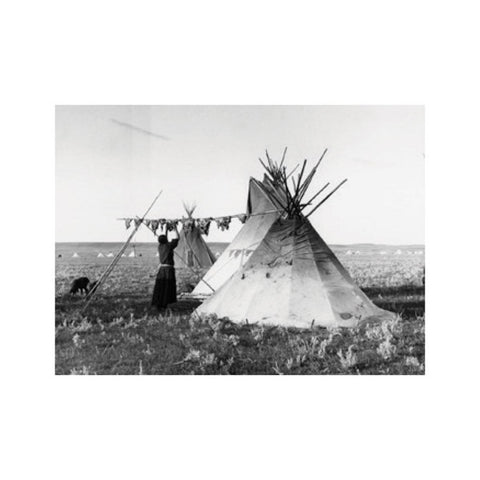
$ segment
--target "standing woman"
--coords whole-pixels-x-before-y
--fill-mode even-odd
[[[155,283],[152,301],[152,306],[154,306],[160,311],[168,306],[166,305],[177,302],[176,293],[176,282],[174,264],[174,250],[178,244],[179,237],[177,228],[175,224],[175,228],[172,234],[172,240],[168,241],[166,228],[163,234],[158,235],[158,251],[160,264]]]

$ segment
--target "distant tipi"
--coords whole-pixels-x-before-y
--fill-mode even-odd
[[[179,236],[179,242],[175,250],[175,256],[180,258],[176,265],[178,267],[209,268],[214,264],[216,258],[203,238],[200,230],[193,219],[193,213],[196,207],[195,205],[188,206],[184,202],[184,207],[187,214],[187,218],[183,223],[183,227]]]
[[[101,252],[99,252],[97,256],[99,258],[103,258],[105,255]]]
[[[312,204],[312,199],[306,202],[302,200],[318,164],[302,183],[302,174],[305,168],[305,163],[296,183],[294,192],[287,188],[286,171],[269,160],[267,171],[275,182],[274,173],[280,173],[284,180],[286,201],[280,216],[268,228],[266,233],[245,264],[222,286],[197,309],[196,313],[201,316],[215,315],[221,318],[226,317],[233,321],[289,326],[307,328],[313,325],[328,327],[333,326],[354,327],[365,320],[390,318],[394,315],[375,306],[354,282],[348,273],[308,220],[308,216],[320,206],[336,189],[330,193],[304,216],[302,210]]]
[[[74,252],[72,256],[72,258],[79,258],[79,256],[77,252]]]

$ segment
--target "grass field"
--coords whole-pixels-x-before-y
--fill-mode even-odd
[[[189,315],[200,302],[183,297],[162,317],[149,308],[157,261],[145,255],[136,259],[123,259],[86,311],[82,313],[83,298],[70,296],[68,292],[72,279],[84,275],[92,279],[98,278],[110,259],[57,259],[55,288],[56,315],[55,322],[56,374],[336,374],[425,374],[425,360],[424,289],[421,279],[424,262],[423,256],[383,256],[371,254],[354,256],[340,255],[340,259],[360,286],[377,305],[398,314],[395,320],[378,325],[369,325],[354,329],[325,329],[316,327],[310,330],[302,330],[234,324],[225,319],[212,318],[202,322]],[[201,271],[196,276],[187,270],[177,269],[178,292],[189,292],[201,276]]]

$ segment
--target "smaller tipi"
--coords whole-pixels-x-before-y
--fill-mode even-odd
[[[99,252],[97,256],[99,258],[103,258],[105,255],[101,252]]]
[[[193,268],[210,268],[216,260],[215,256],[203,239],[202,234],[193,217],[193,213],[197,205],[188,205],[184,203],[184,207],[188,217],[183,220],[183,227],[179,236],[179,243],[175,250],[176,263],[177,267],[184,268],[188,267]]]
[[[79,258],[79,256],[77,252],[74,252],[72,256],[72,258]]]

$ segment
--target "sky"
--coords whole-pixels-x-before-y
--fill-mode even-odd
[[[286,165],[291,168],[307,159],[310,166],[328,149],[309,191],[313,194],[327,182],[334,186],[347,177],[348,182],[309,218],[324,240],[332,244],[376,243],[400,245],[424,243],[424,222],[425,184],[424,110],[423,106],[56,106],[56,242],[77,242],[124,241],[129,235],[119,217],[141,216],[161,189],[162,193],[148,217],[153,218],[177,218],[184,213],[182,202],[197,203],[196,216],[221,216],[245,212],[249,177],[263,178],[263,168],[258,159],[264,159],[266,148],[271,158],[279,160],[287,146]],[[212,225],[207,242],[230,242],[242,226],[234,220],[229,231],[222,232]],[[154,241],[153,233],[141,227],[135,241]]]

